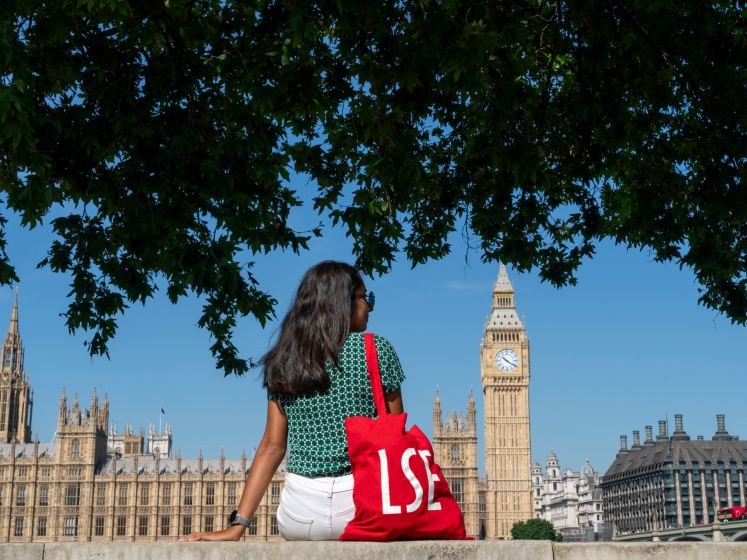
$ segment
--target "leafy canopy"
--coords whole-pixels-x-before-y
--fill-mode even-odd
[[[741,2],[673,2],[661,0],[496,2],[448,0],[353,1],[117,0],[5,0],[0,6],[0,182],[5,210],[17,213],[27,228],[50,219],[56,237],[41,265],[72,276],[67,327],[91,331],[90,353],[103,354],[128,303],[151,299],[159,282],[173,302],[192,292],[206,301],[199,324],[212,334],[217,365],[227,373],[242,373],[248,367],[230,340],[237,317],[251,315],[263,323],[273,316],[275,299],[258,285],[246,256],[282,249],[301,251],[321,229],[295,231],[288,218],[301,199],[288,185],[291,172],[309,176],[320,221],[341,226],[352,237],[358,266],[366,273],[385,273],[401,251],[413,266],[449,253],[448,234],[463,227],[486,262],[501,259],[523,271],[537,267],[542,278],[558,286],[574,282],[574,272],[602,238],[650,251],[655,259],[692,268],[702,288],[700,302],[743,324],[747,318],[747,198],[741,184],[745,173],[745,40]],[[18,280],[0,234],[0,284]]]
[[[556,532],[552,523],[543,519],[534,518],[526,521],[519,521],[514,524],[511,530],[511,537],[515,540],[541,540],[562,541],[562,535]]]

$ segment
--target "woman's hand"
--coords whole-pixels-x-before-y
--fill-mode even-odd
[[[235,525],[219,531],[191,533],[178,539],[181,542],[208,541],[237,541],[241,539],[244,531],[244,527],[240,525]]]
[[[278,401],[269,400],[267,420],[263,437],[256,451],[237,509],[244,518],[251,518],[267,489],[269,484],[285,454],[287,443],[287,419]],[[235,525],[219,531],[193,533],[180,538],[179,541],[187,542],[200,541],[238,541],[242,536],[245,528],[241,525]]]

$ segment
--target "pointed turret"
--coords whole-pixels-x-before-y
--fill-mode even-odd
[[[440,394],[437,388],[436,392],[433,405],[433,430],[434,436],[439,435],[442,428],[441,403]]]
[[[485,330],[508,330],[523,329],[524,326],[517,313],[515,308],[514,289],[509,278],[505,265],[501,262],[499,265],[499,270],[498,277],[494,286],[493,293],[492,311],[486,322]]]
[[[60,396],[60,401],[58,410],[61,412],[67,410],[67,400],[66,391],[64,387]]]
[[[507,270],[503,262],[499,262],[499,271],[497,279],[494,288],[494,293],[513,293],[514,290],[507,273]]]
[[[476,429],[476,405],[474,396],[472,388],[470,390],[467,406],[467,421],[469,429]]]
[[[9,326],[6,335],[6,342],[10,339],[14,338],[18,338],[20,335],[19,331],[18,310],[18,291],[17,289],[14,298],[14,302],[11,314]]]
[[[31,443],[31,421],[33,409],[33,398],[24,367],[24,350],[20,335],[18,316],[18,291],[16,290],[10,321],[0,357],[0,366],[3,375],[0,381],[0,391],[4,396],[0,405],[0,443],[8,443],[13,440],[19,443]]]
[[[19,330],[18,309],[18,291],[16,290],[14,301],[9,324],[4,343],[3,349],[2,366],[3,370],[10,370],[18,376],[23,376],[23,362],[24,352]]]
[[[106,430],[106,428],[109,424],[109,404],[108,393],[105,393],[103,404],[101,409],[100,420],[100,424],[103,430]]]
[[[74,393],[73,400],[72,400],[70,417],[77,427],[81,424],[81,418],[79,402],[77,397],[77,393]]]

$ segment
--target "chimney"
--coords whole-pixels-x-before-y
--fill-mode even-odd
[[[683,418],[682,414],[674,414],[675,422],[675,430],[672,435],[672,440],[678,440],[685,441],[690,439],[684,430],[683,425]]]
[[[633,448],[639,448],[641,447],[640,442],[640,433],[638,430],[634,430],[632,434],[633,434]]]
[[[627,444],[627,436],[625,435],[620,435],[620,452],[626,452],[628,451]]]
[[[644,444],[648,444],[653,443],[652,426],[648,425],[649,426],[645,426],[645,439]]]
[[[659,420],[658,422],[658,426],[659,432],[657,436],[657,441],[661,440],[665,440],[668,438],[667,429],[667,422],[664,420]]]
[[[727,441],[733,439],[726,430],[725,425],[725,417],[722,413],[717,416],[717,430],[712,439],[715,441]]]

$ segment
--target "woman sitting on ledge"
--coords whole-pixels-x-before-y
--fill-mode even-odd
[[[193,533],[179,540],[186,541],[215,540],[240,540],[271,480],[289,447],[286,479],[277,515],[279,533],[287,540],[336,540],[354,515],[353,484],[345,430],[345,418],[352,416],[367,416],[373,418],[377,415],[367,369],[363,338],[374,303],[373,293],[367,294],[364,282],[356,269],[344,263],[325,261],[311,268],[303,277],[294,301],[282,322],[278,338],[273,348],[262,358],[264,386],[268,392],[268,405],[265,431],[252,463],[237,510],[232,513],[229,526],[220,531]],[[387,407],[391,413],[401,413],[403,409],[400,387],[404,377],[397,355],[387,339],[376,337],[376,344]]]

